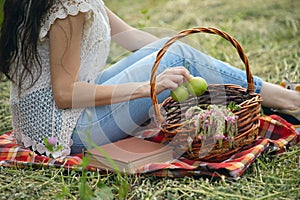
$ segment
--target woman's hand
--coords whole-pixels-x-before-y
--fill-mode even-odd
[[[165,71],[158,75],[156,82],[156,90],[158,94],[167,89],[172,90],[176,89],[178,86],[184,82],[187,82],[191,77],[191,76],[188,70],[182,66],[178,66],[180,67],[175,67],[166,69]]]

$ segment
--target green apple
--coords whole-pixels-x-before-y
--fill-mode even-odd
[[[182,102],[188,99],[189,95],[188,89],[182,85],[179,86],[174,90],[171,91],[171,97],[172,97],[174,101],[178,102]]]
[[[188,87],[187,85],[188,92],[194,96],[199,96],[203,94],[207,89],[208,85],[206,81],[201,77],[191,77],[189,81],[188,82]]]

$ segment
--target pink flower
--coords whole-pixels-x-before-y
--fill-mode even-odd
[[[209,120],[205,120],[204,124],[206,128],[208,128],[210,124],[210,121]]]
[[[187,138],[187,140],[188,144],[192,144],[193,140],[190,136]]]
[[[208,114],[209,114],[207,110],[202,114],[202,120],[205,120],[207,118]]]
[[[215,135],[214,138],[217,140],[221,140],[225,138],[225,136],[221,134],[217,134],[219,135]]]
[[[202,135],[198,135],[198,139],[201,140],[203,139]]]
[[[226,116],[225,118],[227,122],[232,123],[230,124],[234,124],[236,120],[236,117],[234,116]]]
[[[199,115],[196,115],[194,119],[195,119],[194,124],[195,127],[199,127],[198,126],[200,122],[201,116],[201,114],[197,114]]]
[[[55,146],[57,143],[57,138],[53,137],[49,137],[51,138],[48,138],[48,142],[50,146]]]

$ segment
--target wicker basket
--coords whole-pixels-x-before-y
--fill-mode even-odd
[[[234,153],[249,146],[255,139],[258,134],[259,118],[261,113],[260,108],[261,96],[254,92],[254,86],[253,77],[250,70],[248,60],[240,44],[226,32],[213,28],[208,28],[200,27],[186,30],[180,32],[166,42],[157,55],[155,62],[152,68],[150,83],[151,83],[151,97],[154,108],[155,117],[158,124],[165,136],[165,142],[172,146],[177,153],[193,160],[208,161],[221,161],[226,159]],[[191,97],[187,100],[180,103],[176,102],[170,97],[159,105],[157,100],[156,87],[156,73],[161,59],[171,45],[179,39],[191,34],[202,32],[219,35],[229,41],[236,49],[245,66],[246,70],[248,86],[247,89],[241,87],[237,85],[229,84],[212,84],[208,86],[208,90],[199,97]],[[232,111],[237,117],[238,134],[234,138],[234,143],[230,145],[228,141],[224,138],[221,146],[216,143],[205,141],[207,145],[203,145],[203,141],[195,138],[195,127],[182,122],[184,113],[192,106],[198,105],[227,104],[233,102],[240,107],[239,111]],[[186,140],[193,135],[193,142],[188,145]]]

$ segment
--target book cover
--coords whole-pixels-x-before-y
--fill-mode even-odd
[[[128,138],[111,143],[99,146],[103,151],[107,153],[119,169],[120,171],[124,172],[124,171],[132,173],[138,168],[150,163],[162,163],[169,162],[173,160],[173,151],[171,147],[162,144],[141,139],[134,137]],[[91,149],[86,151],[86,153],[90,159],[90,166],[104,169],[113,170],[113,167],[106,157],[96,148]]]

